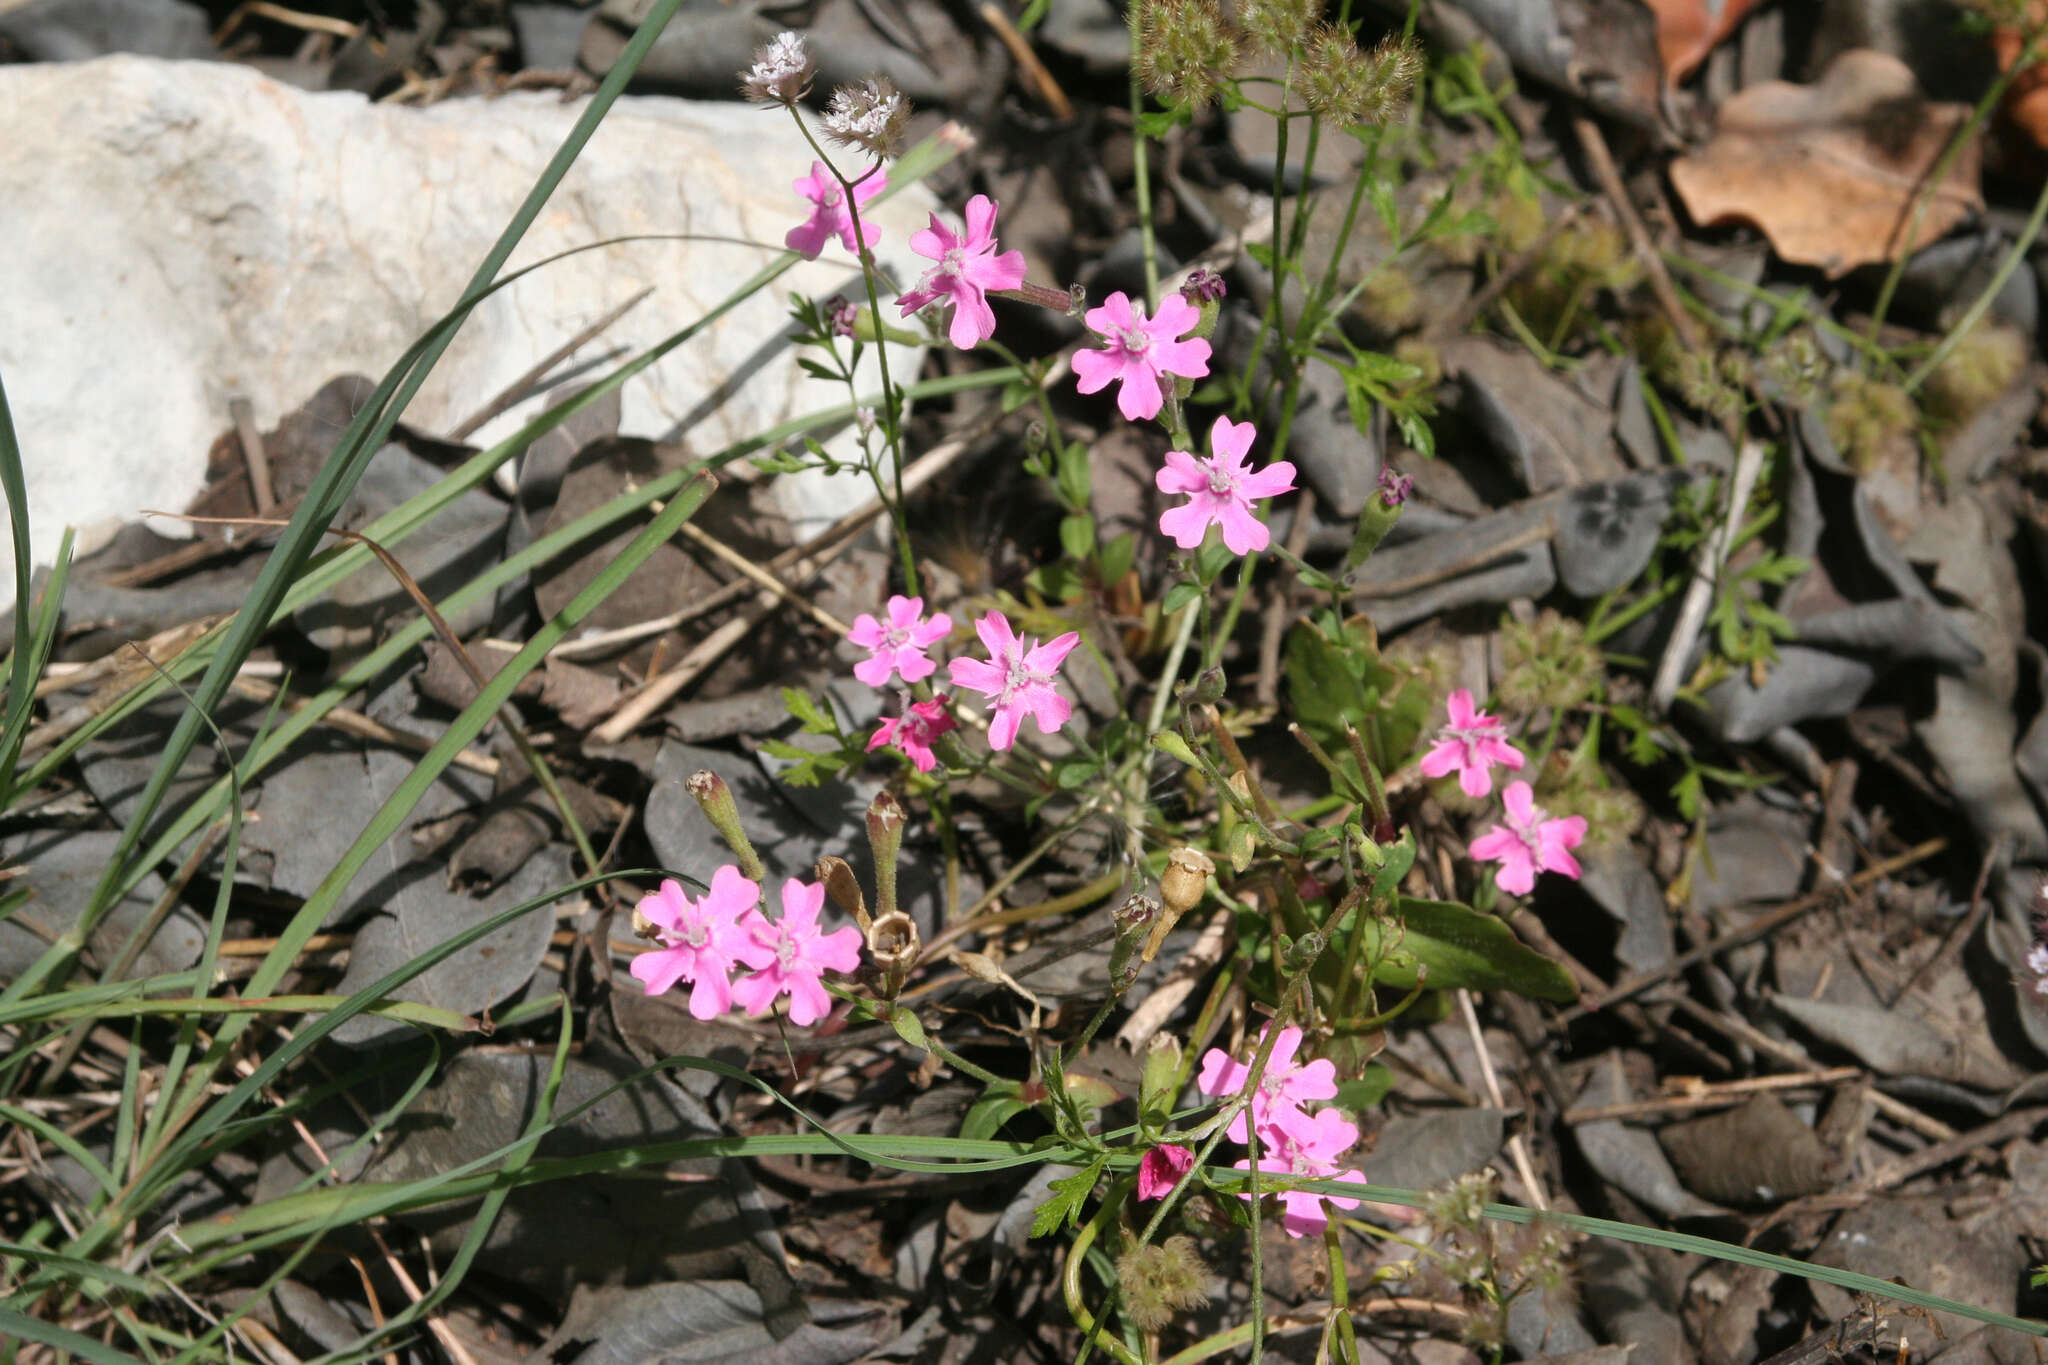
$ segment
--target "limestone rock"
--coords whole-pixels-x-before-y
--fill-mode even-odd
[[[141,508],[182,508],[201,485],[209,443],[229,425],[228,400],[245,395],[266,429],[339,372],[381,374],[450,306],[582,109],[540,92],[414,108],[371,104],[355,93],[297,91],[241,66],[116,56],[77,64],[1,66],[0,215],[0,367],[25,460],[37,553],[47,562],[66,522],[100,534]],[[812,153],[787,121],[749,106],[646,97],[620,99],[514,254],[512,270],[566,249],[629,234],[695,234],[695,240],[620,243],[556,261],[480,304],[404,417],[416,430],[445,432],[579,330],[646,285],[657,291],[576,359],[622,345],[636,352],[684,328],[778,254],[801,205],[789,182],[808,171]],[[785,337],[789,292],[855,294],[853,262],[834,246],[822,261],[798,265],[625,387],[622,434],[678,441],[699,455],[845,396],[803,376]],[[906,237],[924,223],[930,197],[914,189],[875,206],[884,265],[901,281],[921,271]],[[865,496],[864,485],[783,479],[777,498],[802,533]],[[500,441],[540,408],[537,400],[487,424],[473,440]],[[890,355],[894,375],[915,373],[914,351]]]

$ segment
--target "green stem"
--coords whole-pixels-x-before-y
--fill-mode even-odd
[[[1917,390],[1938,367],[1947,359],[1983,318],[2038,236],[2048,215],[2048,182],[2044,182],[2031,213],[2017,239],[2001,261],[1997,270],[1963,316],[1938,345],[1904,380],[1903,388],[1909,394]]]
[[[1130,27],[1132,54],[1130,65],[1129,104],[1133,122],[1133,159],[1134,193],[1138,217],[1145,288],[1146,312],[1150,313],[1157,308],[1159,284],[1156,239],[1149,178],[1148,141],[1140,129],[1143,112],[1143,93],[1139,79],[1138,28],[1134,21]]]
[[[875,330],[875,351],[883,397],[880,418],[892,460],[893,474],[893,496],[884,495],[878,478],[876,492],[889,510],[908,596],[922,596],[904,508],[903,477],[904,460],[901,437],[901,395],[892,382],[882,330],[880,300],[875,281],[876,269],[871,255],[863,246],[859,253],[861,274]],[[854,186],[818,142],[805,121],[792,106],[791,114],[803,137],[840,185],[856,245],[864,241]],[[849,366],[849,391],[853,387]]]

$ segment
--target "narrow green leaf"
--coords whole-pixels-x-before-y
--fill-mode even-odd
[[[1503,921],[1457,903],[1398,897],[1388,920],[1368,917],[1363,924],[1368,954],[1384,957],[1374,975],[1375,980],[1405,990],[1418,984],[1418,967],[1427,969],[1426,985],[1434,989],[1512,990],[1534,998],[1569,1004],[1578,998],[1577,983],[1567,970],[1523,944]]]

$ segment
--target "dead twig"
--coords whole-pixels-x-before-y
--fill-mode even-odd
[[[983,0],[977,11],[982,20],[1004,45],[1031,87],[1055,118],[1065,122],[1075,117],[1072,104],[1052,75],[1039,59],[1029,43],[1015,27],[1000,5],[993,0]]]
[[[1698,325],[1681,303],[1663,261],[1621,179],[1598,123],[1581,113],[1573,118],[1574,132],[1589,165],[1616,212],[1649,279],[1653,293],[1688,350],[1697,350],[1702,342]]]
[[[1844,1066],[1811,1071],[1768,1075],[1707,1084],[1691,1077],[1682,1092],[1653,1099],[1569,1109],[1561,1117],[1566,1124],[1577,1124],[1619,1119],[1631,1119],[1696,1112],[1705,1109],[1732,1107],[1755,1093],[1828,1086],[1863,1075],[1860,1067]]]
[[[229,409],[248,474],[255,509],[259,516],[269,516],[276,506],[269,462],[260,430],[255,423],[253,406],[247,398],[237,397],[230,400]]]
[[[1709,553],[1700,560],[1681,604],[1681,609],[1652,682],[1651,701],[1656,714],[1668,712],[1679,688],[1695,642],[1707,618],[1721,570],[1730,553],[1746,507],[1762,467],[1764,452],[1761,442],[1746,439],[1737,453],[1724,516]]]

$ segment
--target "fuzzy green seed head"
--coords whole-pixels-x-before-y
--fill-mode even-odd
[[[1275,55],[1284,55],[1302,42],[1321,11],[1321,0],[1241,0],[1237,7],[1238,24],[1256,48]]]
[[[1311,112],[1343,126],[1378,125],[1391,121],[1407,100],[1423,62],[1415,46],[1388,39],[1376,46],[1370,54],[1361,53],[1348,29],[1318,21],[1301,42],[1301,66],[1297,79],[1303,102]]]
[[[1541,793],[1540,804],[1554,817],[1583,816],[1587,822],[1586,844],[1597,846],[1626,841],[1640,830],[1646,819],[1646,811],[1641,801],[1625,788],[1597,785],[1589,780],[1550,788]]]
[[[1846,464],[1864,474],[1875,468],[1892,442],[1908,437],[1917,426],[1918,415],[1912,398],[1898,385],[1880,382],[1849,371],[1840,371],[1834,376],[1826,419],[1828,430]]]
[[[1780,390],[1789,406],[1803,408],[1820,402],[1825,389],[1827,361],[1811,329],[1802,327],[1789,333],[1760,357],[1758,373]]]
[[[1489,215],[1495,223],[1494,235],[1496,243],[1502,250],[1511,254],[1526,251],[1539,239],[1546,225],[1543,209],[1539,199],[1533,194],[1504,188],[1488,206]]]
[[[1156,1331],[1173,1321],[1178,1314],[1205,1304],[1209,1297],[1207,1289],[1208,1271],[1191,1236],[1175,1235],[1158,1244],[1127,1249],[1116,1260],[1116,1274],[1122,1290],[1123,1311],[1142,1331]]]
[[[1567,709],[1597,697],[1605,685],[1604,665],[1599,649],[1585,639],[1584,625],[1547,608],[1529,625],[1512,619],[1503,624],[1500,637],[1502,672],[1495,694],[1503,707],[1511,713],[1526,715],[1542,708]]]
[[[1395,343],[1393,353],[1396,359],[1415,367],[1422,372],[1403,387],[1410,392],[1431,392],[1442,382],[1444,372],[1442,355],[1438,347],[1418,337],[1404,337]]]
[[[1213,0],[1141,0],[1132,10],[1139,78],[1146,89],[1159,98],[1203,108],[1217,97],[1224,79],[1240,60],[1240,41]]]
[[[1422,305],[1413,279],[1407,272],[1392,264],[1383,264],[1363,278],[1359,294],[1353,306],[1358,315],[1376,331],[1389,336],[1408,330],[1420,320]]]
[[[1999,324],[1979,324],[1962,337],[1946,359],[1926,379],[1924,405],[1929,415],[1950,425],[1967,421],[2012,385],[2026,363],[2028,344],[2024,335],[2012,327]]]

